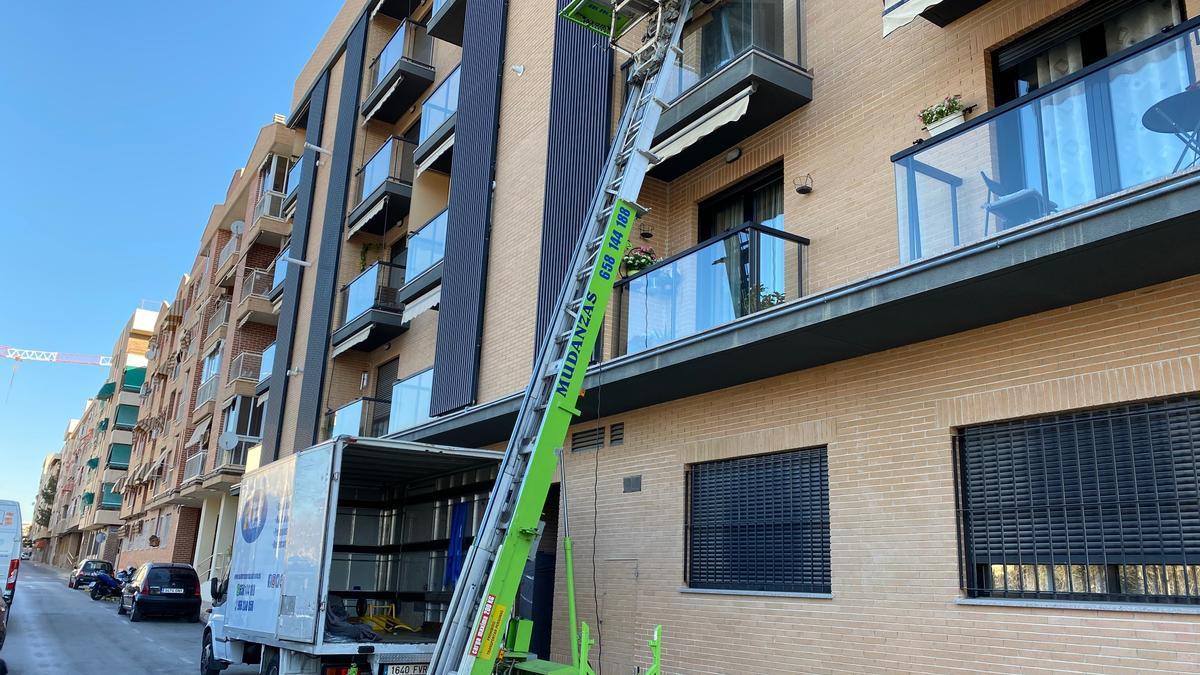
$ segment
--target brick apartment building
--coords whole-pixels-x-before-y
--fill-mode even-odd
[[[48,453],[44,459],[34,506],[28,537],[33,547],[33,557],[40,562],[48,562],[52,533],[50,527],[58,494],[57,488],[61,467],[61,457],[59,453]]]
[[[123,329],[112,351],[109,374],[94,397],[86,402],[82,416],[68,424],[60,457],[57,492],[49,525],[51,539],[46,560],[67,567],[83,557],[96,557],[114,561],[120,546],[122,496],[120,488],[129,467],[133,432],[138,420],[140,405],[139,394],[145,379],[147,361],[145,356],[157,313],[140,308],[135,310]]]
[[[1122,672],[1200,671],[1200,270],[1199,20],[1192,0],[910,0],[880,4],[771,0],[695,2],[654,151],[660,158],[641,194],[640,243],[655,250],[653,267],[623,270],[560,474],[576,548],[580,617],[599,629],[601,665],[617,673],[645,665],[648,631],[664,623],[666,670],[680,673],[969,672],[1035,669]],[[269,462],[336,435],[380,436],[472,447],[504,447],[624,97],[624,58],[599,37],[558,19],[550,0],[349,0],[296,80],[291,114],[266,128],[205,229],[196,264],[156,327],[144,419],[164,418],[139,434],[126,491],[135,538],[171,513],[159,549],[218,574],[233,533],[238,467]],[[555,571],[551,657],[566,660],[566,605],[551,500],[541,562]],[[954,94],[969,108],[965,124],[929,137],[917,112]],[[418,601],[436,616],[437,596]]]

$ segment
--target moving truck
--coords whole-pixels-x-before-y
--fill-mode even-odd
[[[486,506],[502,452],[342,436],[246,473],[242,479],[231,561],[227,578],[210,582],[214,603],[202,643],[201,672],[216,673],[231,664],[258,664],[261,674],[312,673],[319,675],[342,675],[356,664],[363,675],[408,675],[425,673],[465,551]]]
[[[5,571],[6,575],[2,595],[4,602],[11,604],[14,598],[22,551],[22,523],[19,503],[14,501],[0,500],[0,570]]]

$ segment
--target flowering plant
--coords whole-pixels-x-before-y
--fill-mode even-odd
[[[622,259],[623,264],[628,272],[632,273],[640,271],[656,263],[658,259],[653,249],[648,247],[638,246],[633,246],[627,249]]]
[[[919,118],[925,126],[928,126],[959,113],[964,112],[965,108],[960,95],[947,96],[943,101],[923,109],[918,115]]]

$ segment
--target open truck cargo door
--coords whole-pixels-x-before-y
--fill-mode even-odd
[[[321,603],[321,576],[324,565],[325,540],[328,529],[331,478],[335,445],[316,446],[295,456],[291,505],[286,532],[277,634],[279,638],[311,643],[315,638]]]

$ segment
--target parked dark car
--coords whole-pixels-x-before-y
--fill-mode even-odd
[[[67,584],[69,588],[87,587],[90,583],[94,581],[98,572],[104,572],[111,575],[113,571],[113,566],[111,562],[97,559],[84,559],[69,575]]]
[[[179,563],[146,563],[139,568],[130,583],[126,584],[119,601],[118,614],[129,616],[131,621],[139,621],[148,616],[155,616],[184,618],[193,623],[200,621],[201,599],[201,588],[198,576],[191,565]]]

